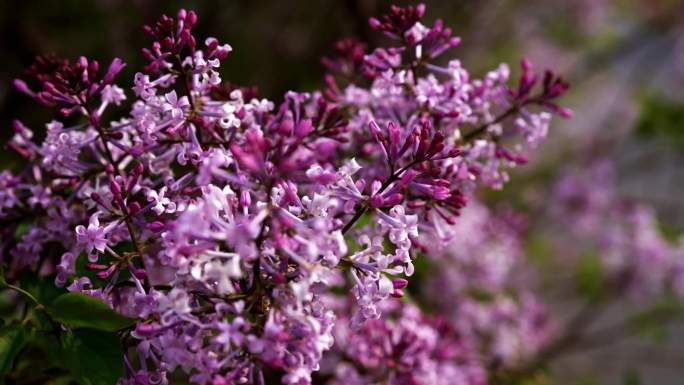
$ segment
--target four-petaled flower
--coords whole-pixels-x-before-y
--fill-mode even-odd
[[[162,109],[163,111],[170,114],[172,118],[178,120],[183,118],[186,110],[190,107],[190,103],[187,96],[183,96],[179,98],[175,90],[168,93],[164,95],[166,102],[163,104]]]
[[[152,210],[158,215],[165,213],[174,213],[177,208],[176,203],[172,201],[166,197],[167,186],[163,186],[158,192],[152,189],[148,190],[147,195],[148,201],[154,204]]]
[[[76,232],[77,244],[85,250],[88,254],[90,259],[97,259],[96,254],[93,254],[93,249],[103,253],[107,245],[106,233],[111,229],[111,226],[103,227],[100,224],[99,220],[100,212],[97,212],[91,216],[87,227],[80,225],[76,226],[75,231]]]

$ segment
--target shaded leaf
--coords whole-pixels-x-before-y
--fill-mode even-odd
[[[135,320],[121,315],[113,310],[106,304],[99,299],[79,293],[67,293],[56,298],[47,310],[54,320],[67,325],[77,327],[86,327],[106,331],[116,331],[130,326],[134,324]]]
[[[26,343],[26,333],[24,327],[19,324],[10,324],[0,328],[0,384],[4,384],[6,376],[11,369],[15,359]]]
[[[124,373],[123,350],[118,336],[114,333],[84,328],[64,333],[62,337],[62,346],[64,353],[64,362],[74,378],[80,385],[114,385]]]
[[[67,290],[59,288],[55,285],[54,276],[40,276],[34,272],[26,271],[19,276],[19,283],[20,287],[32,294],[39,302],[43,304],[52,302],[57,297],[61,294],[67,293]]]

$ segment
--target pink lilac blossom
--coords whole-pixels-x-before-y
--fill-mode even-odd
[[[426,285],[427,295],[435,308],[448,318],[452,326],[470,346],[477,347],[476,351],[482,365],[496,370],[518,368],[534,360],[539,352],[551,342],[556,333],[557,325],[542,300],[534,294],[535,277],[525,260],[522,240],[527,229],[526,218],[503,207],[493,212],[479,202],[473,201],[465,208],[459,218],[452,239],[445,245],[436,250],[432,247],[427,248],[435,269],[433,278]],[[430,246],[435,241],[427,240],[423,244]]]
[[[473,348],[444,318],[425,315],[415,305],[393,302],[384,304],[385,310],[391,317],[366,322],[360,329],[350,329],[347,322],[337,322],[335,328],[336,345],[324,363],[320,376],[328,379],[326,383],[331,385],[410,384],[436,384],[477,385],[486,383],[486,371]]]
[[[568,230],[564,240],[557,240],[559,250],[565,250],[565,259],[572,261],[580,257],[582,253],[593,253],[599,257],[609,284],[619,290],[625,290],[636,300],[644,300],[670,291],[681,297],[682,240],[667,240],[663,235],[654,209],[646,204],[640,203],[621,196],[617,189],[615,171],[611,163],[606,160],[596,160],[584,170],[570,169],[565,172],[557,183],[553,195],[554,199],[551,214],[560,217]],[[583,248],[567,248],[567,242],[575,242],[580,238]]]
[[[325,354],[339,341],[336,353],[356,356],[334,375],[361,383],[373,383],[361,366],[395,383],[485,383],[485,374],[462,338],[441,320],[424,316],[410,302],[389,310],[397,319],[382,317],[390,297],[402,297],[420,250],[443,249],[458,236],[459,215],[478,186],[501,188],[508,179],[507,170],[527,161],[527,151],[545,137],[551,114],[568,117],[571,113],[554,101],[569,88],[565,81],[548,70],[539,80],[528,60],[522,60],[522,74],[517,86],[509,86],[509,69],[504,64],[476,80],[453,58],[444,67],[434,61],[461,42],[439,19],[431,27],[421,23],[425,6],[397,7],[369,24],[392,39],[393,45],[368,51],[363,43],[348,39],[336,45],[337,57],[323,61],[329,71],[323,91],[286,93],[281,103],[257,98],[253,90],[224,84],[217,70],[233,49],[211,37],[200,44],[192,33],[199,17],[192,11],[180,10],[175,17],[164,16],[144,30],[154,42],[142,52],[149,64],[134,76],[132,94],[113,83],[126,64],[115,58],[103,75],[98,62],[81,56],[75,63],[52,56],[40,57],[28,72],[28,79],[14,81],[18,90],[66,116],[80,115],[82,123],[68,127],[58,120],[48,124],[48,137],[40,144],[33,142],[31,130],[17,121],[10,147],[27,160],[26,169],[18,174],[0,173],[0,216],[11,219],[22,215],[33,220],[17,245],[8,242],[16,269],[37,264],[46,243],[51,242],[57,285],[101,299],[117,311],[138,320],[134,328],[126,331],[125,375],[120,384],[168,383],[168,375],[178,369],[197,384],[310,384]],[[498,299],[493,313],[482,319],[475,308],[462,314],[454,326],[473,332],[505,318],[513,320],[508,334],[494,337],[496,355],[507,360],[524,335],[539,332],[539,315],[534,298],[518,303]],[[123,103],[128,94],[134,98],[128,114],[108,121],[108,106]],[[506,271],[482,271],[482,279],[502,285]],[[95,278],[79,276],[74,264],[85,257]],[[347,305],[340,310],[328,304],[331,296],[341,297]],[[340,284],[346,292],[333,294]]]

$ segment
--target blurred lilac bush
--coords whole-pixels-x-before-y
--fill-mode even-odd
[[[424,5],[396,7],[369,24],[388,38],[388,46],[371,49],[357,39],[340,40],[333,55],[322,60],[327,72],[324,90],[286,93],[281,103],[259,98],[253,89],[224,82],[217,71],[233,49],[213,38],[201,39],[192,33],[199,16],[181,9],[175,18],[164,16],[144,30],[154,42],[142,51],[149,64],[134,76],[132,93],[114,82],[126,64],[116,58],[101,72],[98,62],[81,57],[74,63],[52,56],[39,57],[15,87],[40,104],[59,110],[64,119],[49,122],[42,143],[18,120],[9,146],[26,160],[23,170],[0,173],[4,286],[26,296],[26,313],[3,326],[4,376],[24,359],[21,352],[39,331],[48,335],[39,348],[61,356],[62,374],[84,384],[166,384],[178,376],[199,384],[467,384],[510,383],[536,377],[547,361],[579,333],[583,318],[566,323],[554,316],[539,294],[535,273],[525,258],[530,219],[510,208],[491,209],[474,196],[479,187],[501,189],[509,179],[509,169],[526,163],[530,152],[545,139],[553,116],[570,117],[572,112],[555,101],[568,90],[569,84],[550,70],[538,75],[525,58],[514,86],[505,63],[478,79],[448,55],[461,41],[440,21],[423,25]],[[663,238],[649,209],[615,199],[605,164],[590,169],[602,183],[591,183],[568,171],[541,215],[567,220],[570,237],[548,240],[551,252],[578,251],[562,242],[586,245],[598,256],[579,284],[596,303],[598,290],[631,293],[635,299],[667,293],[684,294],[682,247]],[[48,276],[57,287],[31,293],[26,281]],[[565,262],[582,266],[584,255],[569,255]]]

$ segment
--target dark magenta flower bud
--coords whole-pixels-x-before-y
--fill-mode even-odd
[[[394,289],[402,289],[408,286],[408,280],[401,278],[397,278],[392,281],[392,282]]]
[[[147,227],[148,229],[154,232],[158,232],[162,231],[165,227],[164,223],[157,221],[149,223],[148,222]]]

